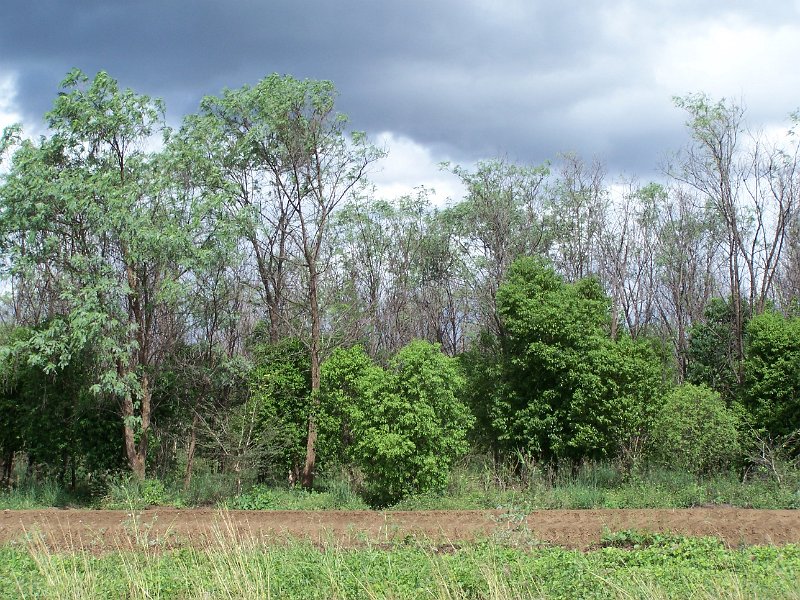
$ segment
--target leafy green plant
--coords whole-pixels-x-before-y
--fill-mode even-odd
[[[547,463],[565,459],[573,461],[614,458],[630,440],[641,437],[648,425],[663,386],[660,361],[649,344],[623,336],[615,341],[608,336],[609,301],[597,280],[589,278],[569,284],[549,265],[538,259],[522,258],[514,262],[497,294],[498,311],[504,327],[503,337],[483,341],[483,355],[473,353],[462,359],[470,368],[467,396],[484,431],[476,436],[507,460],[519,452]]]
[[[275,499],[275,495],[267,486],[255,486],[248,492],[237,496],[230,501],[229,505],[231,509],[246,510],[266,510],[279,508],[276,504]]]
[[[743,399],[745,406],[749,409],[754,428],[764,430],[767,436],[777,437],[790,435],[800,429],[800,317],[787,318],[775,312],[770,311],[751,319],[747,329],[746,358],[744,364],[745,377]]]
[[[222,503],[225,508],[240,510],[360,510],[369,508],[358,496],[351,492],[346,492],[339,486],[334,486],[334,489],[327,491],[310,491],[299,488],[277,488],[264,485],[256,485],[249,490]]]
[[[310,542],[292,541],[271,545],[220,534],[203,548],[170,550],[149,543],[138,545],[132,551],[52,553],[42,541],[34,539],[28,547],[0,547],[0,598],[56,597],[81,598],[117,597],[204,598],[263,598],[310,599],[345,598],[471,599],[572,598],[757,598],[774,599],[796,598],[800,577],[800,546],[727,548],[717,539],[623,532],[606,535],[604,548],[588,552],[538,545],[523,531],[506,539],[443,547],[412,539],[388,546],[348,549],[329,544],[319,548]]]
[[[155,506],[168,506],[181,507],[185,505],[182,499],[174,493],[170,492],[162,481],[155,479],[139,480],[135,477],[128,476],[113,478],[109,480],[106,496],[101,501],[101,507],[112,509],[143,509]]]
[[[727,408],[719,394],[704,386],[685,384],[668,394],[661,409],[654,422],[651,435],[653,456],[658,463],[672,468],[683,469],[697,475],[725,469],[740,459],[739,427],[740,423],[736,413]]]
[[[445,356],[437,346],[418,340],[402,348],[392,359],[386,371],[376,366],[369,370],[361,381],[362,400],[353,414],[353,443],[351,455],[364,474],[367,499],[375,505],[389,505],[408,494],[444,489],[452,463],[468,451],[466,435],[474,419],[459,398],[463,380],[455,360]]]

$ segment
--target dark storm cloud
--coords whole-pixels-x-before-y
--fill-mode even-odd
[[[173,123],[196,108],[202,95],[253,82],[272,72],[333,80],[340,92],[340,108],[350,114],[353,126],[373,132],[391,130],[465,161],[500,154],[525,162],[540,162],[563,150],[602,155],[614,169],[634,172],[651,168],[665,144],[679,143],[681,119],[670,110],[670,98],[650,95],[648,39],[669,35],[669,24],[749,9],[751,2],[723,0],[702,3],[657,1],[647,2],[649,17],[640,27],[614,28],[614,9],[623,12],[642,3],[620,1],[615,3],[585,2],[410,0],[399,2],[369,0],[280,2],[203,0],[77,1],[7,1],[0,24],[0,69],[17,76],[19,107],[27,120],[38,120],[50,106],[60,80],[72,66],[92,74],[101,68],[139,92],[164,97]],[[768,24],[785,18],[785,2],[761,2],[751,18]]]

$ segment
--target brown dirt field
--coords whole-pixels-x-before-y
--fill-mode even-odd
[[[168,548],[187,545],[205,546],[221,542],[248,540],[277,543],[289,538],[302,538],[318,544],[331,543],[345,547],[387,543],[415,538],[446,546],[478,538],[514,536],[528,528],[532,539],[548,544],[585,549],[597,544],[604,529],[614,531],[632,529],[688,535],[717,536],[730,545],[800,543],[800,511],[723,508],[705,508],[674,510],[550,510],[532,512],[524,522],[512,515],[482,511],[423,511],[401,512],[343,511],[221,511],[213,509],[165,509],[129,512],[85,510],[7,510],[0,513],[0,543],[23,543],[27,536],[42,540],[53,550],[86,549],[99,552],[116,548]]]

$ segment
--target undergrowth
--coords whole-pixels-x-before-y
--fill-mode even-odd
[[[780,478],[756,477],[743,481],[739,473],[728,472],[699,477],[687,473],[659,468],[626,472],[609,463],[584,464],[578,467],[542,468],[535,465],[524,469],[497,467],[487,460],[473,459],[454,468],[446,488],[439,492],[407,497],[389,508],[400,510],[454,510],[514,507],[527,510],[546,509],[637,508],[685,508],[703,506],[728,506],[765,509],[800,508],[800,471],[793,471]],[[73,492],[51,479],[24,480],[12,489],[0,492],[0,509],[23,509],[72,506],[115,509],[141,509],[158,506],[184,507],[213,506],[232,509],[265,510],[291,509],[295,510],[368,509],[359,488],[343,475],[322,477],[313,492],[284,485],[247,484],[237,493],[237,480],[224,474],[198,473],[186,489],[180,479],[149,479],[138,481],[131,477],[112,476]]]

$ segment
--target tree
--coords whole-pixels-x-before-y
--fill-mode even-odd
[[[243,233],[253,250],[268,309],[273,343],[287,330],[285,309],[289,271],[293,271],[304,292],[296,301],[309,325],[301,332],[307,341],[311,366],[312,405],[318,401],[323,345],[324,308],[320,303],[322,281],[327,262],[327,246],[332,214],[337,207],[363,184],[367,166],[383,155],[360,133],[346,134],[347,118],[335,110],[336,90],[331,82],[306,80],[272,74],[254,86],[225,92],[222,98],[207,97],[203,102],[200,116],[189,120],[185,128],[188,144],[194,139],[209,140],[211,149],[208,171],[212,187],[220,189],[243,220]],[[303,486],[313,487],[317,431],[313,406],[309,413],[306,458],[302,475]]]
[[[601,258],[601,276],[610,292],[612,304],[611,313],[611,334],[615,339],[622,327],[634,337],[652,330],[655,322],[657,285],[656,263],[658,239],[658,213],[666,195],[664,188],[654,183],[644,186],[637,186],[631,183],[620,204],[612,207],[605,229],[600,234]]]
[[[741,368],[736,352],[733,302],[718,298],[712,298],[706,308],[703,320],[691,326],[687,359],[686,381],[698,385],[704,385],[717,392],[729,403],[733,401],[739,393],[738,374]],[[749,319],[748,309],[745,315],[745,327]]]
[[[502,455],[520,451],[544,460],[612,457],[633,438],[643,434],[662,386],[660,363],[648,346],[625,338],[615,343],[608,335],[608,299],[595,279],[585,279],[568,285],[551,267],[539,261],[525,257],[515,262],[498,293],[498,307],[506,335],[501,339],[495,361],[488,365],[499,383],[489,400],[488,414],[494,438]]]
[[[500,333],[500,323],[496,305],[496,294],[512,262],[521,256],[545,255],[551,242],[551,233],[545,219],[543,191],[545,179],[550,174],[547,166],[533,167],[511,164],[503,160],[479,162],[474,172],[458,166],[452,168],[452,172],[459,177],[467,190],[466,198],[445,212],[442,217],[453,222],[456,236],[455,241],[470,274],[469,291],[477,306],[477,314],[471,317],[494,333]]]
[[[298,81],[293,78],[274,75],[262,81],[263,92],[270,100],[268,107],[268,123],[274,135],[265,149],[275,166],[273,183],[295,214],[296,224],[291,233],[292,240],[298,251],[301,262],[308,306],[312,406],[318,402],[323,345],[323,313],[320,304],[320,286],[325,267],[323,254],[333,212],[342,201],[354,192],[364,179],[367,167],[383,154],[368,144],[364,134],[354,133],[349,141],[345,136],[346,117],[335,111],[334,103],[336,94],[332,83],[323,81]],[[317,426],[313,407],[309,414],[306,456],[301,482],[307,489],[313,486],[316,452]]]
[[[266,310],[270,343],[275,344],[291,332],[289,304],[294,273],[290,233],[295,224],[296,211],[280,185],[286,166],[275,146],[280,143],[277,121],[285,117],[281,112],[280,97],[274,93],[280,78],[273,76],[257,84],[236,89],[226,89],[221,96],[207,96],[202,99],[199,113],[186,117],[179,133],[170,146],[181,164],[187,182],[196,187],[198,195],[219,206],[221,219],[232,234],[239,236],[249,250]]]
[[[359,197],[343,206],[336,214],[337,243],[336,260],[348,284],[349,296],[347,300],[353,310],[360,313],[359,338],[363,340],[371,356],[384,361],[413,339],[425,337],[427,320],[422,289],[426,283],[424,268],[425,240],[431,225],[430,204],[427,191],[421,188],[417,194],[388,201]]]
[[[311,406],[309,399],[311,395],[309,358],[300,340],[287,338],[275,344],[260,344],[253,348],[253,366],[249,378],[250,394],[257,408],[258,432],[268,443],[276,448],[271,450],[271,459],[262,468],[261,476],[268,475],[265,471],[271,467],[277,467],[282,474],[288,474],[290,484],[299,481],[305,455],[307,427]]]
[[[333,466],[352,466],[353,462],[351,454],[352,446],[355,441],[353,430],[356,417],[363,408],[364,394],[364,377],[377,367],[361,346],[356,345],[349,348],[336,348],[325,361],[322,366],[322,377],[318,419],[320,434],[318,441],[320,455],[326,464]]]
[[[765,430],[771,436],[785,436],[800,430],[800,316],[785,317],[774,311],[768,311],[751,319],[747,327],[747,352],[744,368],[745,375],[742,399],[751,416],[754,428]]]
[[[659,211],[658,222],[658,245],[656,251],[656,260],[658,283],[658,299],[657,306],[661,324],[671,341],[677,366],[678,382],[683,382],[687,377],[689,361],[690,333],[692,326],[703,322],[705,312],[709,302],[718,288],[717,268],[719,263],[718,248],[723,242],[718,221],[708,209],[698,202],[694,195],[681,188],[671,188]]]
[[[798,146],[785,150],[764,140],[762,136],[752,135],[745,145],[739,139],[745,131],[744,109],[739,103],[723,99],[715,102],[702,93],[675,98],[676,105],[688,113],[687,125],[693,141],[681,154],[679,165],[670,172],[677,179],[693,188],[707,200],[724,226],[729,295],[732,299],[735,354],[740,364],[744,356],[744,335],[747,306],[758,314],[764,311],[771,296],[786,244],[787,236],[799,206],[797,196]],[[743,373],[738,371],[736,380],[741,383]]]
[[[119,446],[120,422],[108,418],[109,409],[101,399],[90,393],[94,358],[90,348],[86,348],[64,368],[56,372],[46,373],[41,367],[28,364],[26,357],[8,353],[10,348],[27,340],[34,333],[30,328],[16,327],[3,332],[0,396],[0,458],[7,469],[0,478],[8,483],[15,453],[25,453],[28,465],[27,474],[54,475],[62,486],[68,483],[75,490],[78,470],[95,475],[107,471],[115,471],[124,467],[124,458]]]
[[[555,265],[568,281],[576,281],[582,278],[599,274],[599,261],[598,242],[605,225],[604,217],[608,209],[608,195],[604,185],[605,169],[598,160],[588,164],[575,154],[565,154],[560,157],[559,174],[549,203],[550,215],[554,230],[553,246],[551,252]]]
[[[61,92],[47,118],[52,135],[36,143],[26,142],[16,151],[0,194],[4,248],[10,259],[12,277],[17,281],[41,280],[51,299],[46,319],[18,349],[25,352],[30,363],[50,373],[63,369],[86,348],[92,348],[96,361],[90,391],[117,400],[122,421],[125,453],[132,472],[144,479],[152,413],[151,395],[160,365],[181,333],[176,311],[186,293],[182,282],[197,242],[190,228],[202,218],[179,201],[157,156],[142,150],[152,137],[165,131],[161,102],[119,88],[116,81],[103,71],[91,81],[76,69],[63,80]]]

